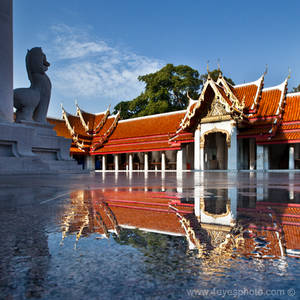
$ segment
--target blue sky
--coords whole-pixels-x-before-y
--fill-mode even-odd
[[[51,64],[48,73],[53,85],[52,96],[48,114],[54,117],[61,117],[60,102],[71,113],[75,112],[74,103],[76,98],[82,109],[95,113],[103,111],[111,104],[112,108],[120,101],[130,100],[138,95],[143,89],[143,84],[137,81],[137,76],[156,71],[167,63],[190,65],[201,73],[205,73],[208,59],[212,70],[216,67],[219,58],[224,75],[233,79],[236,84],[255,80],[264,72],[266,63],[269,67],[265,82],[265,87],[279,84],[287,77],[289,66],[292,71],[289,88],[300,85],[300,40],[299,36],[300,22],[299,14],[300,8],[300,1],[205,1],[153,0],[149,1],[135,0],[120,1],[84,0],[14,0],[14,87],[24,87],[29,85],[25,68],[25,61],[26,50],[36,46],[42,46]]]

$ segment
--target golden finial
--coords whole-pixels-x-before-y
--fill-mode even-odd
[[[265,72],[263,73],[264,77],[267,73],[268,71],[268,64],[266,64]]]
[[[288,71],[289,73],[287,79],[290,79],[291,77],[291,68],[289,66]]]
[[[220,60],[218,57],[217,63],[218,69],[219,77],[222,77],[222,72],[220,68]]]
[[[207,71],[208,77],[207,78],[208,80],[211,79],[209,69],[209,59],[207,62]]]

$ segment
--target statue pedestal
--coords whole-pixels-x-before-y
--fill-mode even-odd
[[[77,162],[71,159],[69,155],[71,140],[62,137],[58,137],[53,129],[53,125],[24,121],[20,123],[9,123],[4,122],[0,123],[0,174],[39,173],[64,172],[81,172],[81,166],[77,165]]]

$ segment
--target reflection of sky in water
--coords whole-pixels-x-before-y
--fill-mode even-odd
[[[238,176],[214,172],[206,174],[188,173],[179,176],[166,173],[162,179],[161,174],[132,174],[132,176],[109,174],[93,176],[54,179],[38,178],[36,183],[29,179],[18,181],[19,187],[15,188],[13,183],[0,186],[1,210],[0,236],[1,280],[0,290],[3,297],[55,299],[109,299],[113,298],[143,299],[149,297],[160,299],[171,298],[187,298],[187,289],[212,288],[246,288],[281,289],[294,288],[300,296],[300,291],[295,279],[300,275],[299,260],[300,215],[299,192],[296,187],[300,177],[296,173],[292,183],[288,175],[269,174],[258,177],[245,173]]]

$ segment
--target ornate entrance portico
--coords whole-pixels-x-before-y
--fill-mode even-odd
[[[181,124],[181,128],[178,132],[184,129],[194,129],[194,153],[195,169],[202,170],[216,169],[223,170],[237,170],[237,127],[239,122],[243,121],[244,115],[243,113],[244,103],[239,101],[232,93],[228,85],[221,75],[217,83],[209,78],[206,82],[198,100],[190,100],[188,111]],[[227,94],[223,92],[225,88]]]

